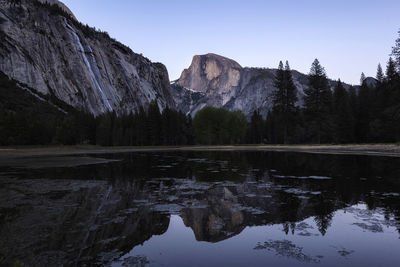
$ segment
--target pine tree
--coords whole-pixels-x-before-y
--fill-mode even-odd
[[[337,85],[334,90],[333,97],[333,107],[334,115],[333,113],[334,123],[334,138],[337,143],[348,143],[354,141],[354,120],[352,112],[350,105],[350,101],[349,94],[343,86],[341,81],[339,80]]]
[[[379,83],[382,83],[384,80],[384,76],[382,68],[380,63],[379,62],[377,69],[376,79],[377,79]]]
[[[286,99],[286,103],[285,101],[286,109],[287,111],[292,112],[294,111],[296,102],[298,101],[297,94],[297,88],[294,83],[291,70],[288,61],[286,61],[285,70],[285,77]]]
[[[396,46],[392,47],[392,56],[394,56],[396,60],[397,66],[398,71],[400,72],[400,29],[398,32],[399,36],[397,40],[396,38],[395,45]]]
[[[264,135],[266,139],[267,143],[274,144],[276,143],[275,132],[275,126],[274,122],[273,113],[272,111],[269,111],[266,118],[264,126]]]
[[[185,129],[186,143],[183,144],[187,145],[191,145],[194,144],[194,134],[192,118],[190,114],[186,115],[186,117],[182,112],[182,116],[185,116]]]
[[[288,143],[289,133],[290,133],[292,128],[294,128],[293,126],[294,118],[296,111],[296,102],[298,101],[297,94],[297,88],[294,83],[291,70],[288,61],[286,61],[285,70],[285,105],[284,116],[285,120],[284,135],[284,144]]]
[[[358,94],[358,100],[357,123],[357,141],[360,142],[369,142],[371,134],[370,135],[371,111],[371,97],[372,99],[371,89],[364,83],[360,88]]]
[[[174,140],[174,131],[176,128],[173,111],[168,108],[165,108],[162,114],[162,125],[161,130],[162,144],[165,145],[175,145]]]
[[[284,94],[285,88],[285,73],[282,61],[280,61],[279,64],[275,79],[274,85],[277,90],[274,91],[273,96],[273,109],[277,112],[282,112],[284,108],[285,96],[285,92]]]
[[[331,122],[330,117],[332,101],[332,93],[329,87],[326,72],[317,59],[316,58],[312,65],[309,75],[309,87],[304,90],[305,95],[304,97],[305,113],[309,131],[312,141],[319,143],[322,141],[329,141],[329,138],[331,130]]]
[[[356,115],[358,104],[357,93],[355,88],[352,86],[351,86],[348,91],[349,97],[349,101],[352,112],[353,117],[357,118],[356,117]]]
[[[294,84],[290,67],[288,61],[286,61],[285,69],[283,69],[283,64],[281,60],[278,68],[275,81],[275,86],[277,89],[274,94],[273,107],[274,117],[278,118],[281,122],[280,124],[282,128],[281,130],[282,140],[283,143],[288,143],[288,138],[291,118],[292,118],[296,109],[295,105],[297,101],[297,89]]]
[[[249,143],[258,144],[262,143],[264,138],[263,139],[264,131],[264,121],[262,117],[259,112],[255,109],[251,118],[249,128],[248,139]]]
[[[196,143],[208,145],[218,145],[238,143],[243,139],[247,129],[248,122],[244,114],[240,111],[229,111],[223,108],[206,107],[198,111],[193,121],[193,129],[196,139]],[[181,113],[183,119],[185,116]]]
[[[388,82],[392,82],[396,79],[397,75],[395,63],[392,58],[393,57],[390,57],[387,66],[386,73],[386,77],[388,81]]]
[[[101,115],[101,116],[97,117],[96,138],[96,144],[103,146],[112,146],[112,137],[114,121],[114,116],[112,113],[108,112]]]
[[[381,119],[383,126],[381,127],[385,130],[382,131],[383,135],[380,138],[385,141],[390,142],[399,141],[400,129],[400,80],[399,75],[396,71],[395,63],[392,58],[389,58],[386,73],[386,83],[384,83],[381,97],[383,100],[380,113]]]
[[[143,107],[141,105],[134,117],[135,125],[135,134],[134,132],[135,138],[135,143],[137,146],[141,146],[148,145],[148,141],[149,131],[147,127],[147,115]]]
[[[352,86],[348,89],[349,101],[351,115],[354,121],[353,120],[354,126],[353,132],[352,134],[354,138],[355,143],[356,142],[358,141],[356,138],[356,129],[358,117],[357,115],[358,113],[358,106],[359,106],[358,102],[358,98],[356,89]]]
[[[149,137],[148,142],[150,145],[160,145],[161,141],[161,126],[162,128],[161,119],[161,114],[158,105],[157,101],[152,101],[149,106],[147,114],[147,119],[148,139]]]
[[[361,86],[364,82],[364,81],[366,78],[365,74],[362,72],[361,75],[360,80],[360,84]]]

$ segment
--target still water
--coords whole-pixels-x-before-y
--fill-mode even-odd
[[[399,266],[400,258],[400,158],[361,156],[265,152],[149,152],[89,156],[85,155],[77,156],[22,159],[0,164],[0,265],[51,266],[302,266]]]

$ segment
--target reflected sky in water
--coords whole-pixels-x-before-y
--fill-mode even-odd
[[[66,157],[67,167],[62,167],[63,158],[48,160],[42,158],[25,160],[19,159],[10,164],[0,164],[0,264],[24,263],[29,266],[81,266],[88,265],[126,266],[265,266],[266,262],[272,266],[396,266],[400,259],[400,179],[400,159],[385,157],[263,152],[171,152],[167,153],[135,153]]]
[[[235,266],[265,266],[266,259],[271,266],[324,266],[342,266],[348,264],[355,266],[395,266],[400,258],[398,254],[399,242],[396,228],[386,223],[383,215],[379,211],[367,213],[372,215],[373,219],[367,217],[365,213],[367,209],[366,205],[361,204],[335,212],[329,232],[325,236],[321,235],[313,218],[309,218],[303,221],[295,223],[287,234],[283,225],[275,225],[247,227],[237,236],[217,243],[197,242],[192,230],[184,224],[183,220],[177,215],[171,215],[169,227],[165,234],[153,237],[142,245],[137,246],[131,251],[112,264],[112,266],[124,266],[133,262],[145,262],[152,266],[220,266],[224,265]],[[360,220],[366,222],[378,225],[382,228],[377,232],[366,229],[360,225]]]

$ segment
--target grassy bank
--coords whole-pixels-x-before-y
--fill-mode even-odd
[[[168,147],[163,146],[151,147],[111,147],[89,146],[40,146],[18,147],[0,147],[0,160],[6,158],[58,155],[99,154],[136,152],[157,151],[270,151],[293,152],[315,153],[334,154],[372,155],[375,156],[387,156],[400,157],[400,144],[354,144],[350,145],[246,145],[224,146],[190,146]]]

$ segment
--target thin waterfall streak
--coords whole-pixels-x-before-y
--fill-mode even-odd
[[[85,53],[83,46],[80,41],[79,37],[76,33],[74,29],[70,26],[66,20],[65,21],[66,25],[71,31],[74,37],[79,50],[80,50],[81,54],[81,55],[88,70],[92,81],[95,86],[99,92],[104,104],[109,111],[113,111],[113,109],[109,101],[99,83],[93,71],[89,61]],[[93,56],[93,52],[89,45],[89,51]]]

